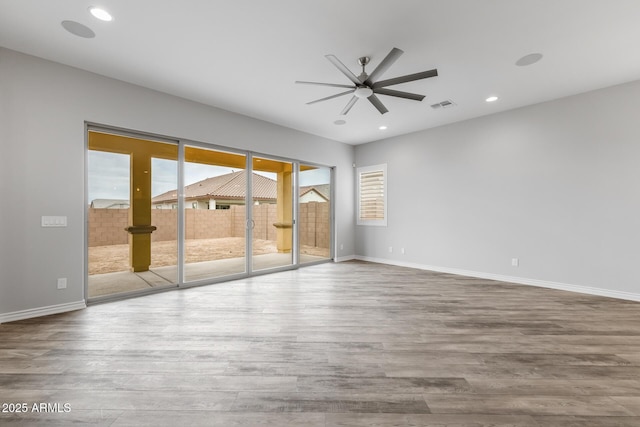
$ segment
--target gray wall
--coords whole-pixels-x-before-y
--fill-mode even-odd
[[[403,136],[356,146],[356,166],[388,163],[388,227],[356,227],[356,252],[360,258],[486,277],[515,279],[521,282],[638,299],[640,295],[640,282],[637,268],[640,255],[640,81],[626,84]],[[511,258],[520,258],[520,267],[511,266]],[[429,114],[447,114],[445,110]]]
[[[336,180],[336,225],[339,245],[344,244],[344,249],[336,253],[336,257],[348,257],[354,255],[353,197],[354,147],[178,98],[9,50],[0,48],[0,137],[1,141],[0,182],[4,206],[0,211],[0,315],[62,304],[83,301],[84,229],[85,121],[233,147],[337,167]],[[40,228],[41,215],[67,215],[69,227],[65,228]],[[68,277],[68,289],[56,290],[56,280],[61,277]]]

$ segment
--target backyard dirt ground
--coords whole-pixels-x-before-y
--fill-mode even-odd
[[[188,263],[241,257],[245,256],[245,239],[240,237],[230,237],[232,238],[200,239],[185,240],[185,262]],[[123,271],[129,271],[129,244],[89,247],[89,275]],[[164,241],[162,242],[152,242],[152,262],[151,267],[171,266],[177,264],[177,241]],[[254,239],[253,244],[253,254],[257,255],[277,252],[276,241]],[[300,249],[303,254],[329,257],[329,250],[325,248],[309,247],[305,246]]]

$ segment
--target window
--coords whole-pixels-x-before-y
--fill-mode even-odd
[[[357,216],[357,225],[366,225],[387,226],[387,209],[386,204],[387,182],[387,164],[357,168],[358,195]]]

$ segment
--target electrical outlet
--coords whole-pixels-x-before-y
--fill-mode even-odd
[[[67,278],[58,278],[57,281],[57,289],[66,289],[67,287]]]
[[[519,266],[519,258],[512,258],[511,263],[511,265],[515,267]]]
[[[401,248],[401,254],[405,254],[405,248]]]
[[[344,246],[341,242],[340,246],[340,250],[344,250]]]
[[[393,248],[390,246],[389,245],[388,252],[391,253],[393,252]]]

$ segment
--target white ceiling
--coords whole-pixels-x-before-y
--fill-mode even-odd
[[[567,96],[640,78],[640,0],[271,0],[183,0],[177,1],[133,0],[0,0],[0,46],[16,50],[338,141],[357,144]],[[350,82],[323,56],[333,53],[356,74],[360,74],[357,57],[371,56],[370,73],[394,46],[406,52],[384,75],[384,79],[436,68],[440,76],[395,86],[389,88],[427,95],[422,102],[379,96],[390,112],[382,116],[370,103],[360,100],[346,116],[338,115],[351,96],[345,96],[309,106],[306,102],[337,93],[343,89],[293,84],[297,79],[345,84]],[[96,37],[88,40],[70,34],[59,24],[64,20],[78,21],[94,30]],[[102,6],[115,17],[110,23],[99,21],[87,12],[90,5]],[[545,55],[540,62],[524,68],[513,65],[522,56],[536,52]],[[429,105],[448,99],[458,104],[453,108],[434,110]],[[484,101],[491,94],[501,98],[491,105]],[[332,122],[342,118],[348,122],[340,127]],[[389,127],[383,132],[377,128],[383,124]]]

